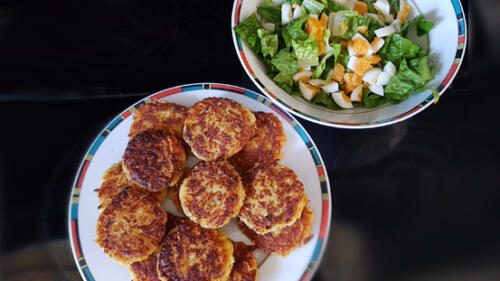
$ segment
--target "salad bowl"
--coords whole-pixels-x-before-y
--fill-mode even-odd
[[[264,0],[235,0],[232,13],[231,22],[233,40],[237,55],[243,67],[256,86],[276,104],[295,115],[305,119],[325,126],[356,129],[381,127],[405,120],[417,114],[437,101],[450,85],[458,72],[464,56],[467,38],[466,23],[462,6],[459,0],[445,0],[441,1],[425,0],[406,0],[412,9],[412,18],[422,15],[435,26],[424,36],[417,36],[417,32],[408,32],[408,38],[426,52],[434,75],[424,86],[414,91],[408,99],[397,102],[390,102],[372,107],[354,106],[354,108],[328,108],[306,100],[303,96],[291,94],[283,89],[268,75],[269,68],[244,40],[239,32],[235,32],[235,27],[254,13]],[[282,1],[272,0],[278,7]],[[332,0],[320,1],[324,3]],[[291,1],[300,3],[303,1]]]

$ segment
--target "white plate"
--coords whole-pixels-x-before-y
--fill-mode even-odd
[[[385,105],[374,109],[360,108],[338,111],[327,109],[307,102],[300,97],[292,96],[277,86],[267,74],[265,66],[240,38],[234,31],[235,26],[254,12],[263,0],[234,0],[231,24],[234,44],[237,54],[244,69],[257,87],[279,106],[300,117],[322,125],[343,128],[370,128],[388,125],[407,119],[422,111],[433,103],[434,97],[430,89],[413,95],[407,100],[397,105]],[[463,12],[462,6],[459,0],[407,0],[408,3],[414,7],[413,15],[424,14],[426,19],[434,21],[435,25],[428,36],[418,37],[409,32],[409,37],[419,45],[426,50],[430,47],[430,59],[436,66],[435,78],[426,85],[430,88],[435,89],[441,96],[448,87],[456,75],[463,59],[467,35],[465,18]]]
[[[297,249],[285,258],[273,255],[268,257],[262,252],[257,252],[256,257],[259,264],[259,280],[310,280],[321,258],[329,231],[331,215],[330,188],[325,168],[318,150],[302,126],[290,115],[274,105],[265,97],[249,90],[229,85],[208,83],[185,85],[165,90],[152,95],[138,102],[126,110],[109,123],[94,141],[83,160],[75,179],[69,205],[69,229],[73,253],[78,267],[84,280],[110,281],[115,280],[131,280],[127,268],[113,262],[98,246],[95,241],[95,230],[99,214],[97,193],[93,190],[100,187],[102,175],[112,164],[121,161],[128,139],[128,134],[132,121],[131,116],[140,104],[160,100],[177,103],[188,107],[200,100],[210,96],[231,98],[254,111],[272,112],[282,121],[287,140],[283,150],[284,156],[280,163],[293,169],[304,184],[306,194],[310,201],[309,205],[315,214],[312,232],[313,237],[308,243]],[[224,229],[232,240],[250,242],[239,230],[234,218]],[[163,207],[170,211],[174,209],[169,198]]]

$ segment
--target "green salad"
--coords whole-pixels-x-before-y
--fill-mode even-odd
[[[425,19],[423,15],[412,17],[412,7],[402,0],[320,0],[264,0],[254,13],[234,27],[235,31],[264,64],[268,74],[277,85],[289,94],[299,96],[310,102],[335,110],[357,107],[373,108],[388,103],[396,104],[408,99],[412,94],[421,91],[434,76],[434,68],[429,60],[429,54],[407,37],[409,28],[416,28],[418,37],[426,34],[433,28],[434,23]]]

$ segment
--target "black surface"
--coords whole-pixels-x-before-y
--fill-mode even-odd
[[[74,1],[14,1],[0,3],[0,117],[1,122],[0,159],[0,280],[80,280],[69,249],[67,229],[67,205],[72,181],[82,157],[91,141],[107,122],[129,105],[148,94],[164,88],[191,82],[215,82],[239,85],[258,91],[245,74],[235,54],[229,26],[232,1]],[[324,127],[301,120],[318,146],[326,164],[332,185],[333,223],[326,253],[314,280],[500,280],[500,184],[498,107],[500,97],[491,80],[498,68],[497,42],[491,39],[499,23],[496,17],[499,5],[493,2],[473,1],[470,8],[464,0],[467,9],[470,41],[466,60],[455,82],[438,103],[409,120],[384,128],[365,130],[344,130]]]

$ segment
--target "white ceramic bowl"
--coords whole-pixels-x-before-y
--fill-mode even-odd
[[[247,73],[259,89],[281,107],[298,116],[321,125],[344,128],[370,128],[388,125],[407,119],[422,111],[433,103],[434,99],[432,92],[429,90],[412,95],[411,98],[397,105],[386,105],[376,108],[369,109],[365,108],[357,108],[348,110],[336,111],[313,105],[307,102],[300,97],[291,96],[279,87],[267,76],[265,67],[234,31],[235,26],[254,12],[262,0],[235,0],[232,14],[231,23],[234,45],[241,63]],[[426,50],[427,40],[430,40],[430,57],[436,68],[435,78],[427,84],[428,87],[434,89],[442,95],[457,74],[464,56],[467,38],[466,23],[462,6],[459,0],[407,0],[414,8],[414,15],[418,13],[424,14],[426,18],[435,22],[435,26],[427,36],[410,38]]]

